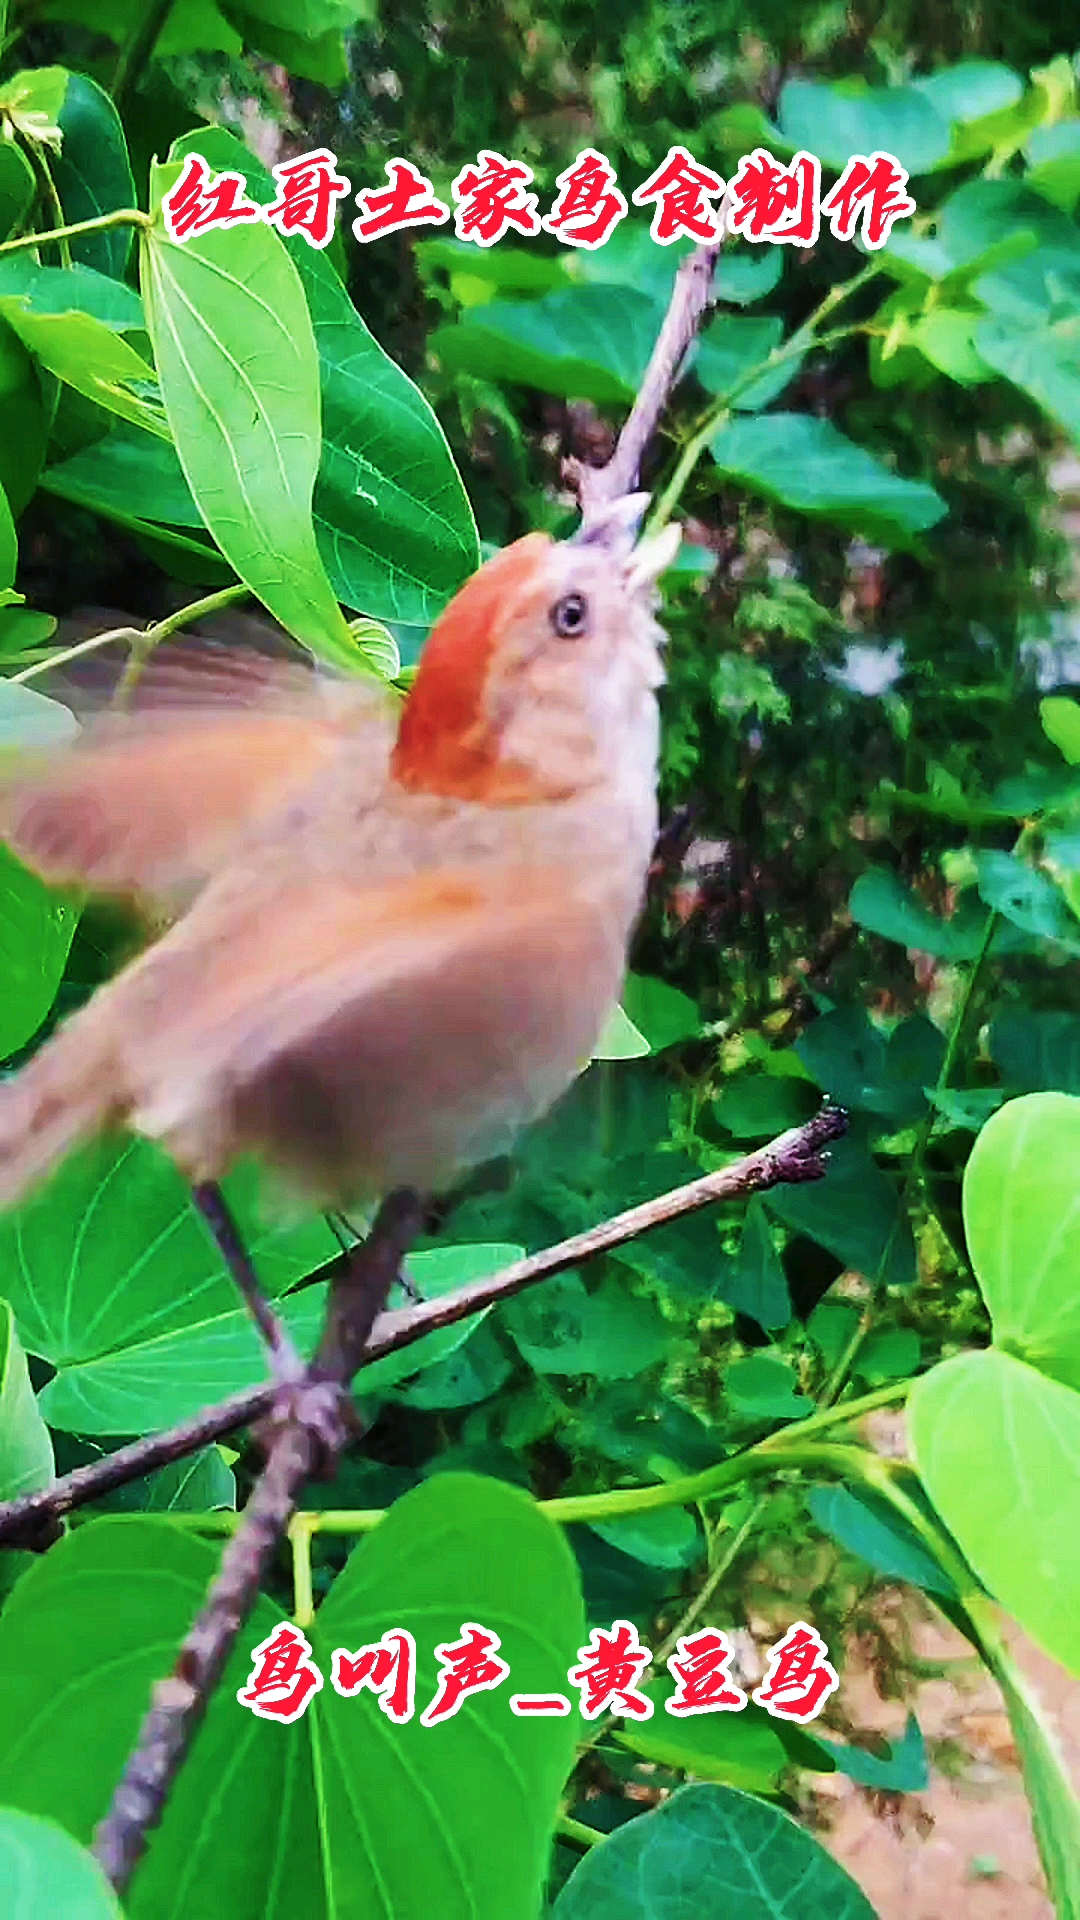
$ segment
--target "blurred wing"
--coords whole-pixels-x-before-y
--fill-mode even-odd
[[[272,928],[238,912],[196,912],[156,951],[174,950],[131,1032],[132,1074],[146,1090],[133,1118],[139,1129],[165,1139],[183,1163],[198,1168],[204,1143],[219,1140],[224,1108],[228,1151],[254,1149],[298,1173],[320,1194],[353,1197],[403,1183],[431,1189],[461,1166],[506,1149],[519,1125],[543,1111],[585,1063],[622,976],[626,922],[605,897],[604,880],[561,869],[514,867],[444,870],[366,889],[299,881],[274,898]]]
[[[148,673],[137,712],[96,716],[71,747],[0,764],[0,833],[18,855],[50,882],[80,884],[102,892],[165,892],[203,879],[226,861],[253,828],[305,789],[348,743],[349,754],[377,774],[386,763],[393,733],[389,704],[374,683],[327,681],[291,664],[205,645],[187,649]]]

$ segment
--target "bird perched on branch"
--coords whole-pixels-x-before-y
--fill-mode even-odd
[[[22,764],[0,784],[0,827],[16,853],[47,879],[103,892],[135,891],[172,904],[169,929],[76,1012],[0,1092],[0,1205],[12,1204],[74,1144],[104,1126],[125,1125],[163,1144],[193,1183],[215,1182],[240,1153],[255,1152],[323,1206],[357,1203],[403,1185],[428,1194],[509,1143],[515,1131],[549,1107],[588,1057],[619,988],[656,830],[657,688],[662,680],[653,584],[679,543],[676,529],[634,546],[645,495],[598,508],[564,544],[532,533],[492,558],[460,591],[432,630],[398,724],[367,686],[280,667],[247,681],[226,656],[213,671],[177,673],[173,696],[151,712],[95,721],[71,748]]]

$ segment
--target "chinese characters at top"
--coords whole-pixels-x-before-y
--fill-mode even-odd
[[[651,210],[651,238],[662,247],[687,237],[699,242],[718,241],[727,230],[754,242],[810,247],[818,241],[823,216],[835,237],[849,243],[860,226],[864,247],[875,251],[887,242],[894,223],[915,213],[917,203],[906,193],[908,174],[893,156],[883,152],[852,156],[837,182],[822,199],[820,160],[801,150],[786,166],[761,147],[743,157],[730,181],[695,160],[685,147],[675,145],[645,182],[631,193],[634,206]],[[409,160],[395,157],[385,163],[388,186],[358,190],[352,232],[362,244],[411,228],[453,223],[457,239],[488,249],[510,233],[528,238],[548,231],[569,247],[600,248],[630,210],[613,168],[602,152],[586,147],[557,178],[557,197],[544,215],[539,212],[531,167],[485,148],[458,172],[449,188],[454,210],[436,196],[432,183]],[[200,154],[190,153],[183,172],[162,202],[167,232],[176,241],[262,219],[286,236],[300,233],[313,248],[325,248],[333,236],[339,200],[351,194],[351,182],[337,171],[336,156],[327,149],[318,149],[273,167],[278,196],[266,205],[250,199],[241,173],[214,173]]]

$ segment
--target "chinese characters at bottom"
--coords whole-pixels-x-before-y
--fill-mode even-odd
[[[579,1695],[579,1712],[590,1721],[608,1712],[644,1721],[653,1715],[655,1702],[637,1685],[654,1658],[632,1623],[618,1619],[609,1630],[595,1628],[566,1677]],[[303,1632],[285,1621],[253,1650],[249,1683],[235,1697],[258,1717],[287,1724],[299,1719],[325,1681]],[[798,1620],[770,1650],[766,1675],[750,1697],[776,1718],[804,1723],[816,1717],[839,1682],[823,1639],[813,1628]],[[409,1630],[395,1628],[353,1651],[334,1649],[330,1677],[334,1691],[347,1700],[368,1689],[390,1721],[403,1725],[414,1717],[416,1703],[416,1643]],[[722,1630],[707,1628],[680,1638],[666,1665],[677,1685],[663,1705],[675,1717],[744,1709],[748,1697],[727,1672],[734,1650]],[[464,1622],[460,1639],[435,1646],[439,1669],[435,1694],[418,1716],[426,1729],[454,1716],[469,1695],[500,1688],[510,1675],[510,1666],[500,1656],[500,1636],[474,1622]],[[567,1693],[506,1695],[511,1713],[518,1717],[566,1716],[573,1710]]]

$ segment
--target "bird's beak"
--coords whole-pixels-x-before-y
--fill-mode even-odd
[[[681,541],[681,528],[670,524],[657,533],[635,543],[639,526],[650,501],[649,493],[637,492],[585,512],[579,529],[569,544],[603,547],[616,562],[624,564],[627,587],[633,592],[652,586],[664,570],[670,566]]]

